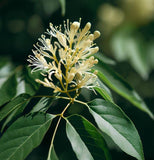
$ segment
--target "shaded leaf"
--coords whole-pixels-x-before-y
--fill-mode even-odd
[[[41,0],[40,10],[43,8],[46,15],[51,15],[57,10],[60,8],[60,4],[59,4],[58,0],[54,1],[56,0]],[[34,1],[36,4],[37,6],[38,2],[36,1]]]
[[[25,104],[30,97],[28,94],[22,94],[20,95],[19,96],[15,98],[10,102],[2,108],[0,110],[0,121],[1,121],[6,117],[12,112],[17,109],[17,110],[21,108],[19,107],[23,108],[24,102]]]
[[[47,111],[53,102],[55,98],[42,97],[39,101],[33,108],[31,111],[31,113],[39,112],[40,111],[44,112]]]
[[[65,11],[66,0],[59,0],[59,1],[61,5],[61,9],[62,11],[61,12],[63,17],[65,14],[66,9]]]
[[[153,114],[148,108],[144,102],[133,88],[121,77],[108,66],[104,63],[100,61],[99,60],[99,64],[95,66],[95,68],[98,72],[98,74],[97,74],[100,80],[113,90],[128,100],[137,107],[141,110],[147,113],[152,118],[154,118],[154,116]]]
[[[148,55],[146,52],[145,46],[146,46],[145,42],[142,42],[141,38],[136,38],[134,35],[134,29],[136,29],[132,26],[126,25],[128,26],[123,26],[113,35],[111,40],[111,44],[115,58],[119,61],[123,61],[126,60],[130,62],[130,63],[133,67],[144,79],[148,78],[149,70],[149,65],[147,59]]]
[[[1,87],[0,90],[0,106],[4,104],[13,98],[16,94],[16,90],[17,84],[16,75],[14,74],[10,76],[4,83]]]
[[[16,121],[13,124],[4,134],[0,140],[0,159],[7,160],[15,160],[13,159],[21,160],[25,159],[28,154],[36,147],[40,144],[51,123],[53,118],[56,116],[49,114],[45,115],[41,114],[39,114],[33,117],[29,116],[30,117],[22,117],[20,118]]]
[[[2,133],[4,129],[9,122],[14,121],[17,117],[18,116],[23,112],[25,108],[28,104],[30,100],[29,97],[29,95],[25,94],[23,94],[17,97],[21,97],[17,100],[20,100],[18,101],[19,103],[21,99],[21,103],[18,104],[13,106],[10,110],[12,112],[10,114],[8,113],[9,114],[6,119],[2,126],[1,131]],[[23,98],[24,96],[26,98]],[[9,102],[12,103],[12,102],[13,101]],[[23,102],[22,100],[23,99]]]
[[[95,160],[105,160],[103,159],[109,160],[111,159],[109,154],[108,149],[104,140],[102,136],[96,128],[88,121],[82,117],[77,115],[73,115],[73,116],[68,117],[66,127],[66,131],[68,139],[69,139],[73,149],[75,153],[79,160],[87,159],[88,160],[92,159]]]
[[[89,103],[88,102],[89,108],[90,106],[89,110],[96,122],[101,131],[105,133],[110,137],[112,138],[112,139],[121,149],[122,150],[128,154],[138,159],[139,160],[144,160],[142,145],[140,138],[136,129],[134,125],[131,121],[118,106],[108,101],[105,101],[101,99],[96,99]]]

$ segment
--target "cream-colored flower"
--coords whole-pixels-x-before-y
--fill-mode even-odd
[[[70,92],[78,92],[79,89],[84,87],[89,88],[93,87],[97,77],[96,74],[91,72],[91,68],[96,64],[97,64],[98,60],[91,56],[96,53],[100,49],[92,42],[101,35],[99,31],[95,31],[93,34],[89,31],[92,23],[88,22],[83,29],[80,29],[80,22],[74,21],[76,22],[70,23],[67,19],[67,23],[64,22],[64,28],[60,27],[54,27],[53,24],[50,24],[50,29],[47,30],[47,34],[51,37],[48,38],[44,35],[42,35],[35,47],[37,49],[33,51],[34,56],[30,55],[28,60],[33,68],[32,71],[40,70],[43,74],[45,76],[44,81],[37,79],[36,81],[42,84],[46,87],[50,87],[50,88],[54,89],[54,92],[58,92],[65,93],[69,95]],[[58,80],[54,83],[55,78]],[[55,41],[52,43],[52,39]],[[64,32],[61,31],[64,30]]]

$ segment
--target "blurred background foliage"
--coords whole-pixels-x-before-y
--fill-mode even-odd
[[[89,20],[92,24],[92,30],[97,29],[101,31],[101,37],[97,42],[100,48],[100,54],[103,54],[115,60],[116,63],[112,63],[112,67],[120,74],[136,89],[152,111],[154,112],[153,103],[154,105],[154,0],[75,0],[9,0],[0,0],[0,58],[5,60],[4,57],[8,57],[14,65],[27,65],[27,57],[31,52],[34,43],[36,43],[41,34],[44,33],[49,26],[49,22],[51,22],[55,25],[63,24],[63,20],[70,19],[70,21],[78,20],[81,16],[83,25]],[[154,147],[154,129],[153,121],[148,116],[134,108],[133,113],[130,107],[132,105],[113,93],[116,103],[123,107],[128,116],[134,121],[142,139],[146,158],[148,160],[154,160],[154,154],[153,149]],[[43,155],[47,153],[46,140],[43,143],[44,148],[40,147],[38,150],[34,150],[27,160],[43,159]],[[122,152],[116,152],[117,149],[111,144],[113,160],[117,159],[121,160],[134,159],[129,157]],[[57,144],[63,140],[59,130],[58,134],[61,138]],[[11,70],[10,66],[6,73],[7,75]],[[2,77],[2,73],[6,76],[4,72],[0,72]],[[62,149],[60,149],[63,155]]]

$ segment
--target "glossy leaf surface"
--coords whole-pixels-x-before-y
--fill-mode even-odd
[[[4,134],[0,140],[0,159],[5,160],[13,160],[17,159],[18,160],[22,160],[36,147],[40,144],[52,121],[52,119],[56,116],[49,114],[45,115],[41,114],[39,114],[33,117],[29,116],[30,117],[22,117],[20,118],[12,124],[12,125]]]
[[[35,105],[31,111],[31,113],[42,112],[43,112],[47,111],[53,102],[54,100],[54,98],[42,97],[36,105]]]
[[[66,125],[66,131],[68,139],[69,139],[73,149],[78,159],[81,160],[85,159],[90,160],[102,160],[107,159],[105,160],[110,160],[110,156],[108,150],[108,149],[102,136],[100,132],[88,121],[84,118],[80,116],[76,115],[72,115],[74,116],[71,116],[67,119],[68,121]]]
[[[154,118],[154,116],[152,112],[149,109],[144,102],[133,88],[122,78],[115,72],[109,67],[104,63],[101,61],[99,61],[99,63],[95,68],[98,72],[98,74],[97,74],[100,80],[113,90],[128,100],[137,107],[141,110],[147,113],[152,118]]]
[[[106,100],[113,102],[113,99],[110,91],[99,79],[98,82],[98,86],[94,87],[95,90]]]
[[[101,99],[96,99],[89,103],[88,102],[89,108],[90,106],[89,110],[96,122],[101,131],[107,134],[121,149],[122,150],[128,154],[138,159],[139,160],[144,160],[142,145],[140,138],[136,129],[134,125],[131,121],[118,106],[108,101],[105,101]]]

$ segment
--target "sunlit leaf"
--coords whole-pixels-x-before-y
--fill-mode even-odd
[[[18,81],[17,90],[17,95],[24,93],[26,93],[32,96],[33,95],[38,91],[40,85],[36,82],[35,83],[35,79],[39,78],[39,73],[37,72],[31,73],[31,72],[30,68],[23,68],[18,72],[17,77],[17,83]]]
[[[109,160],[111,159],[109,154],[108,149],[102,136],[100,133],[92,124],[82,117],[77,115],[73,115],[75,116],[71,116],[67,119],[66,130],[67,136],[78,159],[81,160],[85,159],[90,160],[105,160],[103,159]]]
[[[99,80],[96,82],[98,82],[98,86],[94,87],[95,90],[106,100],[113,102],[112,96],[109,89]]]
[[[14,67],[12,63],[11,63],[9,58],[7,57],[0,57],[0,89],[1,87],[8,78],[12,73],[12,72],[14,69]]]
[[[11,72],[14,68],[12,64],[9,60],[9,59],[4,57],[0,57],[0,78],[4,77],[8,77],[8,74],[9,76]]]
[[[110,137],[112,138],[112,139],[121,149],[122,150],[128,154],[138,159],[139,160],[144,160],[142,145],[140,138],[136,129],[134,125],[131,121],[118,106],[108,101],[105,101],[101,99],[96,99],[89,103],[88,102],[89,108],[90,106],[89,110],[96,122],[101,131],[105,133]]]
[[[21,160],[25,159],[28,154],[41,143],[42,140],[50,125],[52,121],[52,119],[56,116],[49,114],[45,115],[41,114],[37,114],[36,116],[32,117],[31,116],[27,117],[22,117],[20,118],[16,121],[13,124],[4,134],[0,140],[0,159],[3,160]]]
[[[99,64],[95,66],[95,68],[98,72],[98,74],[97,74],[100,80],[104,83],[110,88],[128,100],[137,107],[141,110],[147,113],[152,118],[154,118],[154,116],[150,110],[148,108],[144,102],[133,88],[121,77],[108,66],[104,63],[100,61],[99,60]]]

